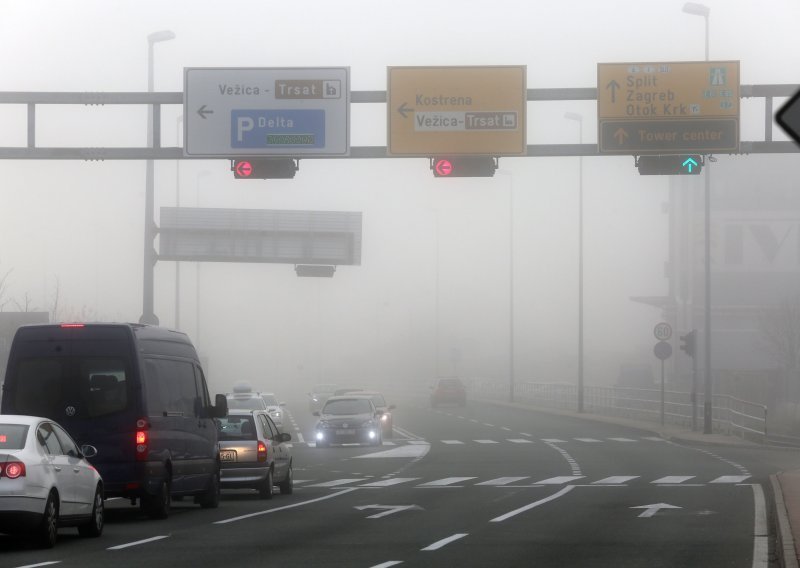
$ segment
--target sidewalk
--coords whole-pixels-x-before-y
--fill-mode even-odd
[[[800,542],[800,470],[779,473],[771,476],[773,501],[777,534],[776,553],[780,566],[787,568],[800,568],[800,555],[795,544]],[[504,407],[531,410],[590,421],[620,425],[644,431],[674,442],[697,443],[725,446],[752,447],[763,448],[765,445],[722,434],[705,434],[675,427],[640,421],[530,405],[485,399],[480,400],[485,403]]]

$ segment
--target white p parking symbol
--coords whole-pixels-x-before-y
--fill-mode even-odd
[[[250,131],[254,129],[255,124],[252,118],[240,116],[241,117],[237,117],[237,123],[236,134],[237,142],[242,142],[244,132]]]

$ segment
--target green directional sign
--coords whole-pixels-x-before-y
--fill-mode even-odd
[[[710,61],[704,62],[621,63],[598,64],[598,115],[599,149],[601,153],[639,155],[643,154],[736,152],[739,145],[739,61]]]

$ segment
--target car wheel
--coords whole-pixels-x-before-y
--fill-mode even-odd
[[[98,484],[94,497],[93,506],[90,520],[84,524],[78,526],[78,532],[81,537],[98,537],[102,535],[104,524],[104,504],[102,488]]]
[[[218,508],[220,500],[220,485],[219,472],[212,474],[212,476],[209,489],[205,492],[197,496],[196,501],[202,508],[209,509]]]
[[[270,469],[265,480],[263,481],[258,489],[259,493],[259,497],[262,499],[271,499],[273,496],[273,488],[274,482],[272,469]]]
[[[168,518],[170,509],[171,501],[170,488],[167,480],[163,480],[158,492],[154,495],[146,495],[141,498],[141,507],[144,513],[149,517],[153,519],[164,519]]]
[[[54,548],[57,538],[58,516],[58,506],[56,494],[52,490],[46,502],[43,517],[40,524],[35,533],[35,538],[37,546],[41,548]]]
[[[293,469],[290,463],[285,479],[279,484],[281,494],[293,494]]]

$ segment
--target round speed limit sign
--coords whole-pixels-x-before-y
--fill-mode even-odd
[[[654,334],[655,338],[661,341],[666,341],[670,339],[672,335],[672,329],[669,323],[663,322],[659,322],[654,328]]]

